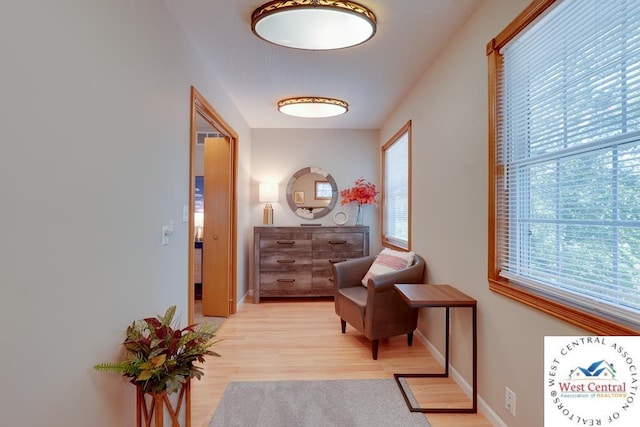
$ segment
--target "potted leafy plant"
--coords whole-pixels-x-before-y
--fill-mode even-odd
[[[127,328],[125,340],[123,344],[126,351],[125,360],[118,362],[101,363],[94,366],[95,370],[120,372],[138,387],[138,405],[144,405],[145,416],[152,416],[151,412],[156,411],[156,422],[158,426],[158,417],[162,417],[162,402],[168,406],[175,425],[182,400],[191,378],[200,379],[204,372],[195,362],[204,362],[206,356],[221,356],[210,348],[221,340],[215,340],[215,327],[210,324],[191,325],[181,329],[172,325],[177,306],[170,306],[164,315],[135,321]],[[175,411],[171,406],[166,395],[181,391]],[[146,407],[145,394],[151,395],[153,403],[148,411]]]

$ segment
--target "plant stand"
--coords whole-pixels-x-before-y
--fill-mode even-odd
[[[166,392],[156,393],[148,393],[143,391],[141,387],[137,386],[136,411],[136,427],[165,427],[164,419],[165,412],[168,413],[171,424],[167,424],[167,426],[175,427],[191,427],[191,419],[189,410],[185,410],[185,425],[181,426],[179,418],[181,409],[190,402],[190,378],[183,386],[178,395],[177,402],[173,405]]]

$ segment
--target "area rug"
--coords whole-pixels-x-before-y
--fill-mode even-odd
[[[237,382],[229,383],[208,427],[296,427],[341,426],[382,427],[396,426],[411,427],[426,427],[430,426],[423,414],[410,412],[394,379],[368,379],[364,380],[279,381]]]

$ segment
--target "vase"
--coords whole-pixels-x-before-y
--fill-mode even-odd
[[[181,409],[189,404],[184,403],[190,399],[190,380],[187,380],[178,394],[177,401],[172,403],[166,391],[159,393],[146,392],[139,386],[137,386],[136,413],[136,427],[182,427],[180,423]],[[184,413],[185,422],[184,427],[191,427],[190,413]],[[168,415],[167,419],[168,423],[165,426],[165,415]]]
[[[356,220],[355,225],[358,226],[362,226],[363,224],[363,212],[362,205],[360,204],[357,205]]]

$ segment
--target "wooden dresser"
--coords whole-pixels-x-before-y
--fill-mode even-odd
[[[254,227],[254,303],[259,303],[262,297],[292,297],[333,296],[335,291],[332,280],[333,274],[331,264],[349,259],[362,257],[369,255],[369,226],[313,227]]]

